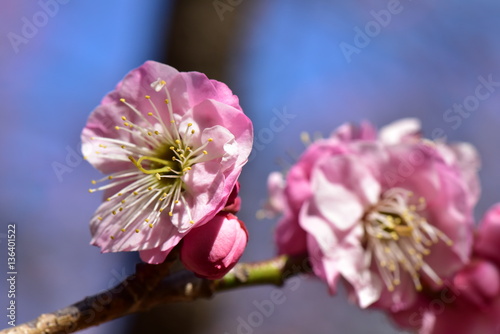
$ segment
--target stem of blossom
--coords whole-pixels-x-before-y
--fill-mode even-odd
[[[302,272],[310,272],[310,267],[307,257],[303,256],[294,257],[283,255],[266,261],[251,263],[241,263],[236,265],[234,269],[221,279],[214,281],[214,291],[222,291],[232,289],[242,286],[266,285],[271,284],[279,286],[283,285],[285,281],[289,276]]]
[[[169,274],[170,268],[177,255],[172,253],[163,264],[158,265],[140,264],[136,267],[136,274],[129,277],[115,287],[52,313],[43,314],[33,321],[0,331],[0,334],[55,334],[72,333],[93,326],[133,313],[143,311],[167,302],[190,301],[201,298],[210,298],[215,292],[235,289],[241,287],[269,284],[281,286],[288,277],[301,273],[310,272],[309,260],[304,256],[298,257],[280,256],[261,262],[237,264],[234,269],[223,278],[218,280],[210,280],[198,278],[191,272],[185,270]]]

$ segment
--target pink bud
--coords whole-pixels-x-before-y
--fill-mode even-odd
[[[453,279],[453,283],[458,292],[470,302],[478,307],[486,307],[497,297],[500,290],[500,273],[494,264],[490,262],[482,260],[477,260],[470,263],[459,272]]]
[[[248,239],[248,234],[244,224],[233,215],[229,213],[220,212],[211,221],[199,227],[192,229],[183,239],[180,255],[182,261],[186,268],[192,271],[199,277],[210,279],[218,279],[224,276],[239,260],[246,246]]]
[[[484,216],[479,226],[479,230],[475,244],[474,251],[477,255],[490,260],[500,267],[500,255],[498,247],[500,240],[500,204],[497,204],[490,208]]]

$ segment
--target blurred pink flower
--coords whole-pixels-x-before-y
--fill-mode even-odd
[[[180,257],[186,268],[192,271],[200,277],[210,279],[218,279],[223,277],[238,261],[244,252],[248,239],[248,233],[243,223],[230,213],[220,213],[213,218],[210,222],[199,227],[195,227],[183,239],[181,248]]]
[[[498,249],[500,242],[500,203],[488,211],[480,225],[474,244],[473,260],[459,272],[455,276],[444,289],[437,291],[425,291],[419,295],[418,302],[409,309],[391,314],[396,323],[405,328],[419,330],[420,334],[444,334],[448,333],[461,334],[479,333],[484,334],[497,334],[500,327],[500,253]]]
[[[358,128],[348,125],[341,126],[330,138],[315,141],[290,170],[286,178],[284,215],[277,227],[276,240],[280,253],[291,254],[308,253],[316,275],[328,283],[331,293],[335,292],[338,279],[342,277],[347,281],[352,297],[361,307],[374,306],[396,310],[411,306],[423,284],[430,288],[442,286],[442,279],[451,276],[468,261],[471,247],[472,213],[478,194],[470,189],[478,189],[476,170],[478,164],[459,164],[460,157],[445,159],[443,150],[451,155],[453,151],[441,143],[437,144],[420,138],[418,121],[407,118],[382,129],[378,137],[375,130],[367,123]]]
[[[92,244],[101,247],[102,252],[141,251],[141,258],[148,263],[160,263],[175,245],[194,227],[198,227],[208,222],[225,206],[251,150],[253,134],[251,121],[244,115],[236,97],[225,84],[209,79],[203,74],[195,72],[182,73],[169,66],[150,61],[131,71],[91,114],[82,134],[82,150],[87,160],[95,167],[109,176],[91,183],[110,182],[88,191],[92,192],[102,190],[106,199],[96,212],[91,221]]]

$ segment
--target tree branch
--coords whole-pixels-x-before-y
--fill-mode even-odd
[[[129,277],[115,287],[52,313],[43,314],[34,320],[12,328],[1,330],[0,334],[61,334],[72,333],[93,326],[133,313],[147,310],[166,302],[190,301],[200,298],[210,298],[215,292],[235,289],[241,287],[268,284],[281,286],[288,277],[303,272],[310,272],[310,266],[306,257],[297,257],[281,256],[261,262],[237,264],[233,270],[220,280],[210,280],[198,278],[191,272],[184,270],[170,274],[170,268],[177,255],[173,253],[165,262],[159,265],[139,264],[136,268],[136,274]]]

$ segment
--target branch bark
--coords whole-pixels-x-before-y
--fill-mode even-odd
[[[0,334],[64,334],[71,333],[115,319],[132,313],[145,311],[161,304],[169,302],[190,301],[202,298],[210,298],[216,292],[229,290],[247,286],[269,284],[281,286],[288,277],[300,273],[311,272],[307,257],[297,257],[281,256],[261,262],[237,264],[233,270],[220,280],[210,280],[198,278],[191,272],[184,270],[170,274],[170,268],[176,257],[173,253],[165,262],[159,265],[139,264],[136,268],[136,274],[129,277],[113,288],[85,299],[55,312],[41,315],[35,320],[7,329],[1,330]]]

